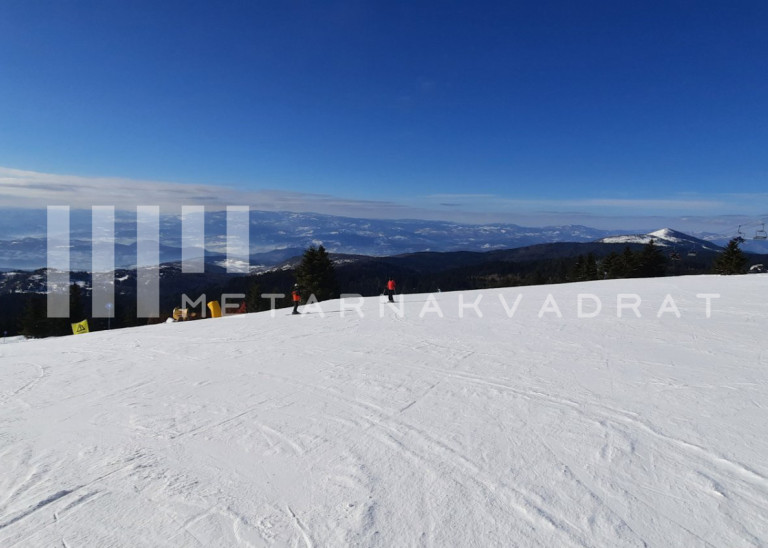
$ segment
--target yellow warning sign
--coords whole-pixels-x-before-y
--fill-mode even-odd
[[[77,334],[88,333],[89,331],[88,320],[83,320],[82,322],[70,324],[72,325],[73,334]]]

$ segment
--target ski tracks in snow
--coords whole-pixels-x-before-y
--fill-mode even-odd
[[[49,530],[66,524],[70,514],[108,494],[110,489],[106,486],[114,480],[113,476],[128,476],[139,467],[140,455],[132,455],[120,462],[106,465],[112,469],[106,472],[101,469],[90,479],[82,483],[65,487],[65,482],[74,479],[62,471],[71,466],[67,458],[56,454],[33,455],[31,449],[17,444],[13,449],[2,455],[3,465],[27,470],[22,480],[10,488],[0,507],[0,542],[3,546],[30,545],[40,545],[59,535]]]
[[[453,320],[444,294],[445,319],[391,316],[367,324],[354,314],[270,319],[265,315],[161,326],[29,345],[32,353],[5,367],[11,381],[0,394],[0,530],[0,546],[97,545],[179,546],[514,546],[744,546],[765,544],[768,534],[768,474],[759,456],[766,454],[762,414],[768,405],[763,354],[755,345],[728,349],[727,322],[750,337],[759,334],[757,322],[741,324],[735,306],[726,323],[594,318],[593,323],[536,317],[540,299],[525,322],[485,307],[486,319]]]
[[[4,366],[3,370],[4,384],[11,384],[11,391],[0,392],[0,407],[14,401],[19,402],[25,407],[30,407],[20,398],[26,393],[32,391],[34,387],[43,381],[49,374],[49,368],[40,365],[36,363],[22,362],[13,367],[14,371],[8,371],[8,367]],[[13,384],[19,384],[17,388],[13,388]]]

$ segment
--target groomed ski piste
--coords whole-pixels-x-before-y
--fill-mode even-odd
[[[389,305],[375,298],[323,302],[296,318],[284,310],[0,345],[0,547],[420,546],[665,546],[766,546],[768,534],[768,275],[621,280],[466,292],[402,295],[403,304]]]

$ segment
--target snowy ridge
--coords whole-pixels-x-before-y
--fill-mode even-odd
[[[598,240],[598,242],[612,244],[648,244],[652,239],[656,245],[665,247],[686,246],[693,249],[702,250],[717,251],[722,249],[715,244],[668,228],[663,228],[647,234],[623,235],[611,236]]]
[[[645,546],[744,546],[768,544],[768,368],[764,348],[766,275],[622,280],[430,295],[404,295],[404,305],[381,303],[378,298],[325,302],[294,318],[286,310],[0,345],[0,545],[5,546]]]

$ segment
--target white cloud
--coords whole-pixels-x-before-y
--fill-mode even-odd
[[[659,199],[592,198],[564,199],[512,199],[486,194],[436,194],[428,196],[428,200],[438,203],[448,202],[452,205],[469,207],[478,204],[485,204],[492,203],[499,207],[524,211],[545,210],[579,210],[588,211],[598,209],[603,209],[605,213],[617,209],[646,210],[676,210],[694,212],[707,210],[712,211],[721,210],[729,205],[727,199],[707,199],[688,196],[675,198]]]
[[[713,220],[728,212],[746,218],[765,217],[764,213],[755,209],[767,202],[768,195],[721,194],[714,196],[683,194],[651,199],[607,198],[555,199],[513,199],[492,194],[475,193],[459,194],[435,194],[414,198],[410,201],[354,200],[331,195],[294,192],[279,190],[249,190],[214,184],[188,184],[118,178],[51,174],[0,167],[0,208],[44,208],[49,205],[67,205],[74,209],[87,209],[95,205],[112,205],[121,210],[134,210],[137,205],[157,205],[166,213],[180,213],[182,205],[201,205],[209,209],[222,209],[234,205],[249,205],[253,210],[307,212],[363,218],[444,220],[467,223],[510,223],[528,226],[579,224],[608,229],[652,229],[668,226],[704,230]]]
[[[267,189],[252,191],[217,185],[187,184],[118,178],[73,176],[27,171],[0,167],[0,207],[37,208],[53,205],[67,205],[75,209],[91,207],[95,205],[113,205],[119,209],[132,209],[139,205],[156,205],[168,210],[179,209],[183,205],[202,205],[209,209],[223,209],[232,205],[249,205],[254,209],[270,211],[311,211],[341,214],[345,209],[369,213],[375,211],[384,212],[402,210],[408,207],[390,202],[378,201],[348,200],[328,195],[293,192]]]

